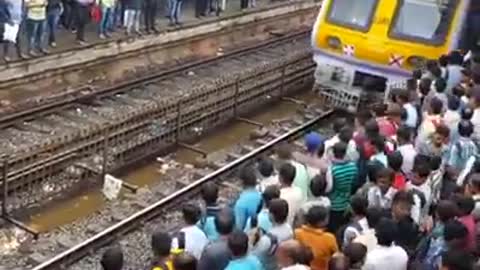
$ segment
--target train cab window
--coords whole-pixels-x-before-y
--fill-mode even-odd
[[[395,14],[390,28],[389,35],[392,38],[435,45],[441,45],[444,43],[453,19],[459,0],[398,0]]]
[[[333,24],[335,24],[364,32],[367,32],[370,28],[372,21],[379,0],[333,0],[330,5],[328,15],[327,21]]]

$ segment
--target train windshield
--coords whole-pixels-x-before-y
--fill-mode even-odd
[[[368,31],[371,25],[373,16],[378,2],[378,0],[333,0],[330,6],[328,16],[328,21],[331,23],[351,28],[357,30],[364,31]]]
[[[398,0],[398,2],[394,18],[391,25],[390,34],[393,38],[438,45],[443,44],[447,35],[457,7],[459,0]]]

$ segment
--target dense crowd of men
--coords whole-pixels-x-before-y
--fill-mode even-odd
[[[109,38],[113,32],[123,29],[128,36],[158,33],[156,22],[160,12],[165,12],[165,16],[170,19],[170,26],[181,25],[181,17],[183,0],[0,0],[0,33],[3,43],[3,57],[6,62],[11,60],[11,51],[14,47],[19,58],[23,58],[49,53],[48,47],[57,47],[57,32],[61,26],[66,30],[76,34],[76,41],[81,45],[86,45],[85,28],[91,22],[96,23],[99,39]],[[225,10],[227,0],[195,0],[195,14],[197,18],[205,17],[215,13],[218,17],[221,11]],[[255,7],[256,0],[242,0],[241,8]],[[24,34],[26,38],[26,44],[22,44]],[[27,50],[28,56],[22,53]]]
[[[206,184],[202,190],[203,206],[188,204],[183,207],[184,224],[181,230],[172,234],[159,231],[153,233],[151,243],[153,253],[152,270],[327,270],[363,269],[368,270],[403,270],[407,269],[444,270],[474,270],[480,249],[480,161],[478,159],[480,140],[480,67],[478,59],[465,59],[464,55],[455,51],[437,61],[428,61],[425,71],[415,70],[405,89],[393,89],[389,102],[355,114],[354,124],[350,119],[338,118],[333,123],[334,136],[328,139],[315,132],[306,134],[304,151],[293,151],[292,145],[284,144],[276,149],[274,158],[266,157],[259,159],[254,167],[245,167],[239,173],[244,188],[231,205],[220,205],[218,201],[218,187],[213,183]],[[105,253],[101,262],[104,270],[121,270],[123,263],[122,250],[116,246]]]

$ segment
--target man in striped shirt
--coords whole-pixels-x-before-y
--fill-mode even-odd
[[[345,159],[348,145],[343,142],[338,142],[333,147],[333,151],[334,159],[331,165],[327,171],[327,191],[329,191],[329,198],[331,202],[330,220],[328,228],[331,232],[335,232],[338,228],[346,223],[345,212],[349,206],[352,189],[353,185],[357,179],[358,171],[356,163]]]
[[[458,125],[458,129],[459,137],[457,141],[451,147],[451,151],[447,163],[448,166],[456,172],[461,172],[464,168],[467,163],[468,159],[472,156],[478,156],[478,150],[476,145],[471,138],[473,131],[473,124],[469,121],[463,120]]]

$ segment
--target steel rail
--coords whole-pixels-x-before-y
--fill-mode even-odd
[[[146,221],[150,220],[159,214],[158,210],[168,205],[181,197],[185,196],[194,191],[199,187],[207,182],[213,181],[220,176],[237,168],[249,160],[271,149],[278,144],[284,141],[294,138],[303,132],[313,127],[319,122],[332,114],[334,110],[330,110],[274,139],[264,145],[257,148],[233,161],[211,173],[203,177],[149,206],[86,240],[34,267],[30,270],[48,270],[59,269],[73,263],[89,253],[94,249],[100,248],[113,240],[119,235],[124,234],[134,229],[136,225],[141,224]]]
[[[80,93],[74,93],[70,96],[67,96],[62,100],[37,106],[33,108],[5,115],[0,117],[0,130],[19,122],[31,120],[37,117],[53,113],[59,110],[64,109],[79,103],[101,97],[110,96],[130,90],[134,86],[146,84],[159,79],[165,77],[190,69],[205,65],[228,58],[240,56],[255,50],[262,48],[270,47],[289,40],[304,36],[310,32],[310,29],[305,29],[283,36],[276,38],[272,41],[271,39],[258,43],[228,52],[220,56],[215,56],[186,63],[155,73],[137,77],[131,80],[119,83],[97,91],[92,87],[86,86],[93,91],[83,95]]]

